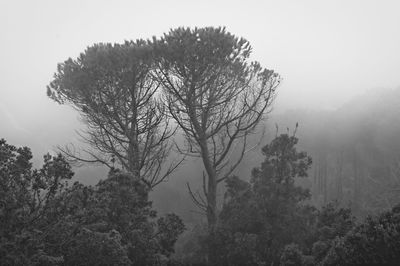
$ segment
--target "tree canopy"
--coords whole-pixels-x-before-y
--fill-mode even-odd
[[[156,213],[151,207],[151,203],[148,199],[148,188],[141,181],[119,171],[112,171],[107,179],[101,181],[94,187],[85,186],[76,182],[72,185],[68,184],[73,174],[69,165],[61,155],[53,157],[49,155],[44,156],[44,165],[39,169],[32,169],[30,149],[26,147],[20,148],[7,144],[5,140],[0,139],[0,265],[155,265],[167,262],[177,239],[184,229],[183,222],[174,214],[168,214],[157,219]]]
[[[217,185],[231,175],[242,159],[247,147],[247,137],[256,127],[268,111],[274,97],[276,88],[279,83],[279,76],[273,71],[261,67],[259,63],[250,61],[251,47],[249,42],[243,38],[239,38],[228,32],[223,28],[205,27],[207,28],[177,28],[164,35],[156,44],[156,52],[158,56],[157,67],[157,77],[163,85],[164,96],[169,113],[179,126],[186,138],[185,147],[180,147],[180,151],[186,155],[198,157],[202,159],[205,170],[203,174],[203,189],[204,197],[194,195],[189,188],[195,202],[207,215],[209,228],[212,232],[217,222]],[[236,146],[239,153],[239,157],[234,159],[231,155]]]
[[[48,96],[59,103],[66,103],[70,104],[79,111],[87,128],[82,137],[90,146],[82,156],[73,149],[68,147],[63,151],[70,157],[86,162],[99,162],[112,168],[117,166],[129,171],[142,180],[151,188],[162,182],[179,164],[180,160],[167,166],[164,164],[169,153],[171,145],[168,141],[175,131],[170,126],[162,104],[158,101],[157,90],[160,85],[156,80],[152,78],[151,72],[154,66],[153,49],[146,41],[139,40],[118,44],[100,43],[87,48],[76,60],[70,58],[64,62],[59,64],[53,80],[48,87]]]

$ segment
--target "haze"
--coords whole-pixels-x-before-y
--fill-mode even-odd
[[[51,149],[56,145],[71,142],[76,136],[74,131],[78,126],[77,113],[67,106],[60,106],[47,98],[46,87],[56,69],[56,65],[69,57],[76,58],[87,46],[100,42],[122,42],[126,40],[159,36],[171,28],[182,26],[226,26],[229,31],[250,41],[253,47],[253,59],[260,61],[262,65],[280,73],[284,80],[274,106],[274,112],[297,108],[314,109],[335,109],[356,95],[375,88],[394,88],[400,85],[400,33],[400,1],[162,1],[98,1],[2,1],[0,8],[1,47],[0,52],[0,116],[1,120],[0,135],[16,145],[30,145],[38,156]]]
[[[307,0],[297,1],[182,0],[146,1],[66,0],[0,1],[0,265],[315,265],[396,264],[400,259],[400,96],[400,0]],[[252,47],[251,60],[259,61],[262,67],[274,70],[282,79],[256,68],[247,68],[239,60],[247,60],[247,46],[235,43],[226,31],[248,40]],[[156,36],[152,45],[92,46],[99,43],[122,43],[126,40],[150,39]],[[59,152],[62,147],[67,159],[80,157],[82,162],[100,162],[95,164],[70,165],[61,157],[45,156]],[[58,64],[77,57],[87,49],[85,65],[71,63],[57,69]],[[56,104],[62,97],[72,98],[74,106]],[[167,113],[158,104],[158,95],[168,104]],[[85,143],[77,132],[84,131],[90,140]],[[47,96],[46,87],[51,81],[52,100]],[[145,54],[147,47],[161,53]],[[31,161],[29,149],[15,149],[24,146],[29,147],[34,155]],[[87,118],[81,123],[77,109]],[[277,99],[272,100],[277,83]],[[93,154],[83,152],[88,145]],[[174,122],[178,131],[169,130]]]

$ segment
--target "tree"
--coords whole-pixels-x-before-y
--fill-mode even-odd
[[[156,74],[158,79],[163,85],[166,104],[170,114],[182,130],[186,138],[186,146],[178,148],[186,155],[201,157],[205,170],[203,174],[203,190],[205,198],[195,196],[189,188],[194,200],[206,213],[210,234],[214,231],[217,221],[217,186],[232,174],[241,161],[248,147],[247,142],[249,136],[263,119],[268,111],[274,97],[276,88],[280,81],[278,74],[273,71],[262,68],[258,62],[249,62],[251,47],[248,41],[230,34],[223,28],[180,28],[172,30],[156,43],[156,51],[158,55],[158,66]],[[237,147],[239,151],[239,157],[234,160],[230,155]]]
[[[164,217],[157,218],[156,213],[151,207],[151,203],[148,199],[147,187],[139,180],[134,179],[130,175],[116,171],[110,173],[108,178],[101,181],[92,189],[78,185],[71,196],[80,199],[67,209],[73,210],[72,214],[64,211],[64,217],[72,217],[72,220],[66,219],[66,224],[60,224],[60,227],[70,227],[75,229],[70,230],[70,239],[65,246],[64,256],[70,265],[85,264],[89,258],[96,265],[103,263],[101,257],[95,256],[93,252],[83,252],[84,249],[88,250],[101,248],[114,255],[116,260],[122,259],[121,254],[128,259],[130,265],[156,265],[162,260],[166,262],[173,251],[173,247],[178,237],[184,230],[183,222],[179,217],[173,214],[168,214]],[[66,242],[55,239],[54,243]],[[89,243],[84,236],[92,239]]]
[[[183,221],[173,213],[157,219],[156,213],[151,207],[151,203],[148,199],[148,189],[144,183],[128,174],[115,170],[111,171],[108,178],[99,182],[95,187],[85,186],[76,182],[72,185],[67,184],[73,174],[70,166],[61,155],[53,157],[46,155],[43,167],[33,171],[31,161],[32,156],[29,147],[17,148],[0,139],[0,265],[7,265],[155,265],[161,262],[167,262],[174,249],[175,242],[184,229]]]
[[[281,265],[320,265],[325,258],[337,239],[346,235],[355,225],[355,220],[350,209],[340,208],[337,202],[331,202],[318,211],[315,216],[314,222],[309,224],[309,230],[307,238],[310,239],[303,245],[299,245],[296,243],[292,243],[286,246],[280,255],[280,261]]]
[[[307,266],[315,265],[312,256],[304,256],[300,248],[297,244],[292,244],[286,245],[282,253],[280,260],[280,265],[291,266],[298,266],[302,265]]]
[[[354,227],[343,237],[336,238],[323,260],[320,265],[393,265],[398,264],[400,257],[400,205],[397,205],[390,211],[385,212],[375,217],[370,216],[366,218],[364,222]]]
[[[67,248],[64,265],[99,265],[106,266],[110,265],[127,266],[132,264],[128,257],[125,249],[121,242],[121,235],[116,231],[112,231],[108,233],[94,232],[88,229],[84,229],[79,232],[71,242]]]
[[[67,147],[63,151],[71,158],[86,162],[99,162],[112,168],[116,165],[132,173],[138,178],[143,180],[150,188],[155,186],[161,182],[180,164],[181,160],[164,167],[165,162],[171,147],[168,141],[175,131],[170,127],[168,118],[164,115],[163,105],[159,103],[156,96],[159,85],[150,75],[153,68],[153,54],[151,46],[143,40],[137,40],[114,45],[100,43],[87,48],[76,60],[70,58],[59,65],[53,80],[47,88],[48,97],[61,104],[68,103],[79,111],[88,128],[85,133],[81,135],[91,148],[84,151],[91,157],[83,158],[72,149]]]
[[[213,244],[215,249],[219,250],[218,265],[264,265],[278,264],[280,256],[285,246],[293,242],[301,246],[306,246],[315,218],[315,209],[302,203],[310,197],[309,191],[295,184],[295,179],[307,177],[307,171],[311,165],[311,158],[304,152],[297,151],[296,146],[298,139],[294,136],[283,134],[276,138],[262,149],[265,159],[260,167],[253,169],[250,182],[243,181],[237,177],[231,177],[226,180],[227,189],[218,227],[216,240]]]
[[[4,139],[0,139],[0,256],[2,265],[46,265],[44,261],[52,262],[54,266],[61,261],[59,256],[50,254],[50,255],[43,251],[43,240],[52,223],[56,221],[55,217],[47,222],[42,222],[46,217],[52,203],[56,197],[66,189],[66,181],[70,180],[73,175],[71,168],[62,156],[53,157],[48,154],[44,156],[44,163],[41,169],[32,169],[32,165],[31,161],[32,155],[30,149],[26,147],[18,148],[12,145],[7,144]]]
[[[316,263],[320,263],[324,258],[334,242],[335,238],[339,237],[343,237],[347,233],[354,227],[354,217],[353,217],[350,209],[339,208],[337,203],[330,203],[325,206],[322,209],[318,214],[315,235],[317,239],[312,245],[312,255]]]

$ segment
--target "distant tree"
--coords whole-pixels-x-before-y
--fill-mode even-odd
[[[231,177],[226,180],[227,189],[224,206],[220,214],[220,220],[217,232],[217,239],[214,243],[214,248],[220,250],[218,265],[250,265],[275,264],[279,263],[281,253],[285,245],[294,242],[304,246],[312,229],[315,216],[315,209],[303,204],[304,200],[309,199],[309,191],[296,185],[294,180],[307,176],[307,171],[311,164],[311,158],[304,152],[298,152],[295,146],[299,140],[295,137],[283,133],[262,149],[265,159],[260,168],[255,168],[252,172],[250,183],[235,177]]]
[[[172,163],[166,168],[164,164],[171,147],[168,141],[175,131],[169,126],[169,121],[164,114],[164,107],[157,99],[157,90],[160,84],[153,79],[151,73],[154,66],[152,47],[142,40],[132,41],[122,44],[96,44],[90,47],[75,60],[70,58],[59,65],[53,80],[47,88],[48,97],[61,104],[68,103],[79,111],[88,128],[85,133],[81,135],[92,149],[85,150],[89,158],[81,156],[70,147],[62,150],[71,158],[86,162],[99,162],[111,168],[115,165],[133,173],[135,177],[142,179],[149,187],[154,187],[165,179],[179,164],[181,160]]]
[[[225,28],[180,28],[172,30],[156,43],[156,48],[159,56],[157,72],[158,80],[163,83],[165,100],[170,114],[182,130],[186,138],[186,147],[180,147],[180,151],[186,155],[201,157],[206,172],[203,176],[203,190],[205,198],[196,197],[191,193],[195,202],[206,212],[209,230],[212,234],[217,222],[217,185],[229,177],[241,161],[248,146],[247,138],[264,118],[275,96],[275,90],[280,80],[278,74],[270,70],[262,68],[258,62],[249,62],[251,47],[248,41],[226,32]],[[239,151],[239,158],[234,159],[231,155],[236,146]]]

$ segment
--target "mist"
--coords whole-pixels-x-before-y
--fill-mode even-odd
[[[313,112],[338,110],[347,103],[346,115],[351,115],[356,107],[349,104],[352,100],[359,98],[366,93],[373,91],[378,94],[382,91],[393,89],[400,85],[400,77],[397,71],[400,67],[400,37],[398,30],[400,19],[396,12],[400,7],[398,1],[353,1],[347,2],[339,1],[323,3],[319,1],[302,1],[264,2],[250,1],[244,7],[242,2],[222,1],[216,3],[209,1],[198,2],[172,1],[160,3],[139,3],[119,1],[110,6],[106,1],[70,1],[66,3],[54,1],[31,2],[27,1],[19,1],[2,5],[0,20],[2,46],[0,68],[2,74],[0,80],[0,114],[1,120],[0,135],[11,143],[29,146],[33,150],[35,163],[40,163],[42,154],[57,150],[57,146],[79,142],[79,137],[75,132],[86,128],[79,120],[79,114],[69,106],[59,105],[46,97],[46,87],[51,79],[58,63],[70,57],[75,58],[88,46],[100,42],[121,42],[125,40],[158,36],[177,26],[195,26],[222,25],[232,32],[249,40],[253,48],[253,59],[278,72],[284,78],[273,106],[272,118],[281,116],[290,110],[301,110]],[[299,133],[309,130],[308,123],[319,123],[315,121],[305,121],[300,117],[290,124],[281,125],[281,129],[293,128],[296,122],[300,123]],[[274,133],[276,120],[271,119],[265,123]],[[332,130],[339,126],[332,124]]]
[[[78,133],[87,129],[79,114],[71,105],[60,105],[46,96],[46,87],[53,78],[58,64],[70,58],[76,59],[88,47],[98,43],[122,43],[126,40],[157,38],[177,27],[189,27],[224,26],[229,32],[248,40],[252,47],[251,59],[276,72],[282,77],[272,108],[251,139],[252,144],[259,144],[246,155],[234,174],[247,181],[251,181],[253,168],[259,167],[265,157],[260,150],[280,134],[294,135],[299,139],[298,149],[306,152],[313,159],[306,180],[296,180],[296,184],[311,190],[310,202],[319,209],[336,200],[343,207],[349,208],[358,219],[388,211],[400,202],[400,66],[399,1],[252,1],[185,1],[181,0],[161,1],[88,1],[16,1],[0,3],[0,122],[0,137],[16,147],[27,146],[33,150],[33,166],[38,167],[43,163],[42,156],[47,153],[56,155],[61,147],[70,144],[84,146]],[[154,208],[161,214],[177,213],[190,229],[206,222],[206,218],[200,214],[187,191],[187,182],[195,189],[201,188],[203,167],[201,159],[188,158],[167,180],[152,190],[150,197]],[[107,177],[108,168],[100,165],[85,164],[72,167],[75,173],[74,180],[89,186]],[[218,188],[219,208],[224,208],[226,187]],[[178,253],[182,256],[184,243],[186,239],[178,243]],[[183,136],[178,134],[174,137],[176,142],[183,142]],[[172,158],[178,153],[174,149]]]

